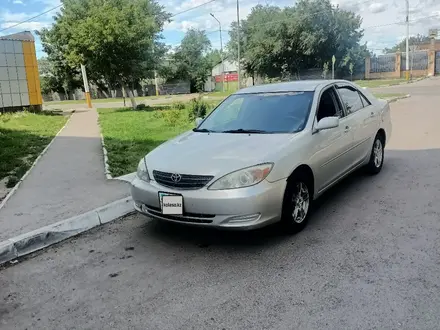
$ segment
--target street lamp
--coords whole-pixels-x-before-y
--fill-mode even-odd
[[[219,25],[220,39],[220,43],[221,51],[220,49],[221,54],[222,70],[222,87],[223,93],[225,90],[225,78],[224,71],[225,73],[224,61],[223,50],[222,35],[222,31],[221,22],[211,13],[209,14],[217,21]]]
[[[240,65],[241,67],[240,60],[241,62],[240,45],[240,18],[239,11],[240,13],[239,6],[239,0],[237,0],[236,4],[237,10],[237,38],[238,58],[238,71],[237,69],[238,77],[238,89],[240,89],[241,85],[241,70]]]

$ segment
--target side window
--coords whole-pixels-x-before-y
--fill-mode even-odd
[[[364,107],[366,107],[370,105],[371,105],[371,103],[363,94],[359,93]]]
[[[342,101],[345,105],[347,111],[347,115],[355,112],[365,107],[364,106],[364,105],[360,95],[358,91],[352,87],[342,86],[343,87],[338,87],[338,90],[341,97]]]
[[[321,95],[317,113],[317,120],[319,121],[323,118],[336,116],[343,117],[343,113],[337,97],[333,88],[329,88],[324,91]]]

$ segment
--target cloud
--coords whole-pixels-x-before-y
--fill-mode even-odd
[[[16,4],[24,5],[23,1],[21,0],[13,0],[14,1],[11,3]]]
[[[42,28],[50,26],[51,22],[35,22],[29,21],[31,22],[25,22],[20,24],[16,27],[11,29],[11,34],[13,30],[20,30],[22,31],[27,30],[31,31],[38,30],[42,29]],[[16,25],[16,24],[20,23],[18,22],[10,21],[12,22],[8,22],[0,24],[1,29],[6,29]]]
[[[0,13],[0,21],[5,22],[10,22],[14,21],[14,22],[27,20],[28,19],[32,17],[37,15],[39,13],[26,13],[22,12],[18,13],[13,13],[9,11],[3,11],[1,12]]]
[[[387,5],[383,3],[374,3],[369,6],[370,13],[380,13],[386,11],[387,7]]]

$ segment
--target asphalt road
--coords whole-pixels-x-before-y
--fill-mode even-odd
[[[438,329],[440,322],[440,175],[440,110],[440,80],[430,80],[424,88],[413,85],[413,97],[392,104],[394,135],[388,146],[384,168],[378,176],[370,177],[357,172],[320,199],[309,226],[302,232],[294,236],[283,235],[273,228],[247,233],[217,232],[162,224],[137,215],[128,217],[51,248],[0,271],[0,329],[430,329]]]

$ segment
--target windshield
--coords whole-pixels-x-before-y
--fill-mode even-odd
[[[277,93],[239,94],[230,96],[211,113],[195,131],[204,132],[239,133],[287,133],[298,132],[304,129],[309,115],[314,93],[312,92],[284,92]]]

